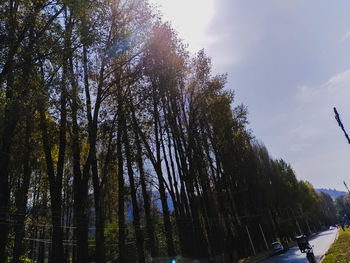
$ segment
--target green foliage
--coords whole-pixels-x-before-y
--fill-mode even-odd
[[[118,240],[118,226],[117,222],[112,222],[114,223],[110,223],[106,224],[106,227],[104,231],[106,246],[107,250],[106,251],[106,257],[108,262],[114,262],[116,261],[118,257],[116,240]]]
[[[20,262],[27,263],[33,263],[33,260],[32,260],[25,256],[21,256],[20,258]]]
[[[348,194],[344,195],[337,197],[335,201],[336,213],[338,221],[339,222],[345,222],[349,221],[350,217],[350,198]]]
[[[349,249],[350,235],[350,228],[346,226],[345,231],[339,230],[339,234],[338,238],[327,252],[322,262],[327,263],[336,263],[341,262],[339,263],[344,263],[349,261],[350,253]]]
[[[321,192],[319,196],[320,196],[321,204],[322,208],[322,212],[324,219],[325,223],[328,225],[333,225],[337,222],[337,218],[335,202],[330,195],[327,194],[323,192]]]

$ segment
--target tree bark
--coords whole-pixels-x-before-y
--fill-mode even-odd
[[[8,169],[10,157],[10,148],[13,136],[14,131],[17,123],[17,118],[15,117],[18,113],[12,112],[7,114],[13,115],[6,118],[10,121],[5,122],[4,132],[2,134],[2,146],[0,149],[0,263],[6,263],[6,247],[9,229],[9,217],[8,219],[9,211],[9,194],[10,194],[8,178]]]
[[[0,161],[0,263],[6,262],[7,255],[6,252],[6,247],[9,229],[9,204],[10,192],[8,179],[9,175],[9,171],[10,149],[15,129],[19,120],[19,108],[15,100],[14,95],[14,91],[13,58],[9,56],[8,63],[8,68],[6,88],[6,98],[9,102],[5,105],[4,120],[4,124],[2,128],[1,134]],[[10,30],[9,40],[14,39],[14,30]],[[12,43],[10,43],[10,52],[12,49]]]
[[[51,262],[64,262],[63,257],[63,230],[61,224],[62,215],[61,211],[62,195],[61,197],[62,187],[62,177],[58,176],[59,175],[55,176],[54,166],[51,154],[51,147],[49,144],[47,126],[44,107],[41,101],[40,110],[40,126],[42,134],[42,138],[44,149],[46,164],[47,172],[49,179],[50,190],[51,204],[51,212],[53,228],[52,237],[52,255]],[[65,125],[65,122],[61,124]],[[60,153],[62,150],[60,148]],[[60,164],[57,165],[60,166]]]
[[[31,119],[28,115],[26,119],[24,150],[23,171],[23,178],[22,183],[18,183],[19,186],[17,190],[15,203],[16,207],[15,224],[14,228],[15,236],[13,252],[13,263],[20,263],[20,256],[24,254],[24,248],[23,239],[25,235],[24,223],[25,219],[27,205],[28,193],[31,172],[30,159],[31,149],[30,145],[31,129]]]
[[[137,150],[136,160],[137,162],[140,175],[140,180],[144,205],[145,213],[146,225],[148,241],[148,244],[150,251],[152,257],[156,257],[157,253],[156,246],[155,233],[154,224],[152,221],[150,206],[150,198],[147,189],[146,181],[143,162],[142,157],[142,150],[140,141],[139,136],[134,126],[135,135],[135,139]],[[132,114],[134,115],[134,111]]]
[[[167,202],[167,198],[165,188],[165,183],[162,171],[161,164],[161,149],[160,134],[161,126],[158,108],[159,102],[160,102],[157,96],[155,86],[153,86],[152,94],[153,98],[153,108],[154,130],[156,150],[156,158],[153,164],[158,178],[159,190],[162,206],[163,215],[166,239],[168,254],[170,257],[175,256],[175,250],[173,240],[173,233],[169,210]]]
[[[126,124],[125,118],[124,117],[123,124],[123,131],[124,129],[123,135],[126,159],[130,186],[133,210],[133,222],[135,230],[136,238],[136,243],[138,254],[138,262],[141,263],[145,262],[144,245],[144,239],[143,234],[141,230],[140,221],[139,209],[137,201],[137,197],[133,170],[132,165],[130,145]]]
[[[98,176],[97,163],[96,157],[94,157],[94,159],[92,163],[92,171],[94,191],[95,211],[95,225],[96,229],[95,238],[96,249],[95,254],[95,261],[98,263],[102,263],[106,262],[105,249],[104,226],[104,220],[103,197],[102,188],[100,185],[100,181]]]
[[[89,170],[90,166],[88,162],[84,167],[84,173],[81,172],[80,163],[80,151],[79,132],[79,128],[77,122],[77,112],[76,97],[73,101],[72,109],[73,123],[73,136],[72,140],[73,148],[73,178],[74,200],[74,210],[75,234],[77,242],[77,254],[76,262],[89,262],[88,257],[88,216],[87,209],[88,187]]]
[[[88,225],[89,221],[88,214],[88,183],[90,176],[90,172],[91,164],[94,152],[91,151],[92,147],[89,136],[90,146],[88,156],[81,170],[81,159],[80,136],[80,129],[78,123],[78,111],[79,107],[78,100],[79,99],[78,84],[75,78],[73,62],[73,54],[71,54],[71,49],[70,45],[68,45],[70,53],[68,57],[69,65],[69,77],[72,88],[71,108],[72,112],[72,141],[73,163],[73,180],[74,202],[74,220],[76,229],[75,234],[77,242],[76,251],[77,258],[76,259],[78,263],[83,262],[89,262],[88,235]]]
[[[118,239],[119,261],[120,263],[127,262],[127,259],[125,245],[126,232],[125,217],[125,208],[124,201],[125,196],[124,189],[124,173],[123,164],[124,166],[122,147],[122,136],[123,128],[122,130],[123,115],[123,111],[122,107],[123,107],[121,103],[119,103],[118,125],[117,132],[117,148],[118,170],[118,222],[119,234]],[[118,101],[121,102],[121,100]]]
[[[156,149],[156,158],[154,155],[146,138],[144,133],[141,130],[137,123],[135,115],[133,117],[135,126],[137,131],[140,136],[147,151],[148,158],[151,160],[152,164],[157,175],[160,197],[162,206],[165,236],[166,238],[168,256],[173,257],[175,254],[175,250],[173,242],[173,232],[171,223],[170,218],[169,207],[168,209],[167,199],[164,182],[164,179],[161,167],[161,154],[160,156],[161,151],[159,137],[159,131],[158,127],[159,123],[159,115],[157,107],[156,99],[154,97],[153,108],[154,126],[154,130]]]

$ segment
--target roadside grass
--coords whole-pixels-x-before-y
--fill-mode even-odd
[[[350,262],[350,227],[346,227],[344,232],[342,229],[339,229],[339,234],[338,238],[328,251],[325,256],[324,261],[323,259],[322,263],[343,263],[347,262],[346,263]]]

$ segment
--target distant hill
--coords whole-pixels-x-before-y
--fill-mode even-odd
[[[317,188],[319,189],[315,189],[317,193],[323,192],[328,194],[329,195],[334,199],[338,197],[339,196],[346,194],[347,194],[347,192],[341,191],[339,191],[335,189],[331,189]]]

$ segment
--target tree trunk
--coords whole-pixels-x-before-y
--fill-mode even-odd
[[[98,263],[102,263],[106,262],[105,251],[104,225],[104,218],[103,199],[103,195],[101,191],[100,181],[98,176],[97,163],[96,157],[94,157],[92,168],[93,182],[94,190],[95,212],[95,228],[96,226],[95,239],[96,248],[95,255],[95,261]]]
[[[6,263],[6,252],[5,250],[7,242],[9,227],[9,221],[8,217],[9,209],[9,193],[8,174],[8,170],[9,156],[10,152],[9,149],[10,143],[3,139],[3,146],[0,152],[0,263]]]
[[[57,165],[57,173],[55,177],[50,182],[50,191],[51,199],[53,231],[52,236],[52,251],[51,262],[55,263],[64,262],[63,234],[62,221],[62,184],[64,168],[65,157],[66,149],[66,121],[67,115],[66,102],[67,98],[66,81],[67,68],[66,61],[65,59],[63,67],[63,73],[61,86],[60,109],[61,116],[59,130],[59,149]],[[52,182],[55,185],[51,186]]]
[[[125,199],[124,188],[124,177],[123,164],[122,141],[122,134],[123,130],[122,127],[123,117],[124,119],[122,105],[120,102],[119,107],[118,121],[117,140],[117,148],[118,170],[118,221],[119,235],[118,239],[119,259],[119,263],[127,262],[127,259],[125,245],[126,232],[125,217],[125,207],[124,203]]]
[[[52,234],[52,247],[51,262],[54,263],[64,262],[63,238],[62,220],[61,195],[61,189],[56,189],[52,192],[50,189],[51,203],[52,223],[53,227]]]
[[[62,216],[61,209],[62,198],[61,194],[62,188],[62,177],[55,176],[54,166],[51,154],[51,147],[49,144],[48,134],[45,113],[43,102],[40,102],[39,108],[40,114],[40,125],[45,155],[46,164],[47,172],[49,179],[50,190],[51,204],[51,209],[53,229],[52,236],[52,255],[51,262],[64,262],[63,259],[63,231],[61,223]],[[60,152],[62,155],[62,148],[60,148]],[[57,165],[60,166],[60,164]]]
[[[30,158],[31,149],[30,145],[31,129],[31,118],[27,115],[25,134],[24,150],[23,171],[23,179],[22,183],[23,184],[19,183],[19,187],[17,190],[15,203],[16,205],[16,211],[17,215],[15,217],[15,224],[14,228],[15,236],[13,252],[13,263],[20,263],[20,256],[24,254],[24,248],[23,239],[25,235],[24,223],[26,214],[28,189],[29,189],[30,177],[31,173]]]
[[[162,173],[161,162],[161,144],[160,140],[161,126],[159,112],[158,108],[159,104],[159,100],[156,92],[156,88],[157,87],[153,86],[152,94],[153,98],[153,108],[154,130],[156,150],[156,158],[154,162],[153,160],[153,165],[156,172],[158,178],[159,190],[162,206],[163,215],[166,239],[168,254],[170,257],[175,256],[175,250],[173,240],[173,234],[172,227],[170,219],[170,215],[167,202],[167,198],[164,183],[165,183],[164,178]]]
[[[156,257],[157,253],[156,248],[155,231],[153,222],[152,221],[150,206],[150,198],[147,191],[146,181],[142,157],[142,150],[139,137],[139,136],[136,129],[135,132],[135,139],[137,150],[137,154],[136,159],[138,166],[140,174],[140,180],[144,205],[145,213],[146,225],[148,241],[148,244],[150,251],[152,257]]]
[[[6,262],[6,247],[9,229],[9,204],[10,192],[8,178],[9,177],[8,170],[10,158],[10,149],[16,126],[19,119],[19,111],[16,101],[11,101],[12,97],[13,74],[9,72],[7,84],[6,97],[10,101],[6,105],[5,109],[4,124],[3,129],[1,134],[0,161],[0,263]]]
[[[170,219],[170,215],[167,201],[167,197],[164,184],[164,178],[162,174],[160,161],[159,163],[158,161],[155,168],[157,174],[158,180],[160,197],[162,206],[164,224],[166,241],[167,245],[168,255],[171,257],[175,256],[175,249],[174,247],[172,233],[173,233],[172,226]]]
[[[88,235],[88,225],[89,221],[88,214],[88,182],[90,175],[90,171],[93,154],[91,151],[91,142],[87,159],[82,170],[81,167],[80,131],[78,121],[78,111],[79,107],[78,98],[79,97],[78,84],[75,78],[73,62],[73,55],[69,54],[68,63],[69,72],[68,76],[72,87],[72,101],[71,106],[72,114],[72,141],[73,163],[73,180],[74,202],[74,220],[76,229],[75,234],[77,242],[77,262],[89,262]]]
[[[39,247],[38,263],[45,263],[45,242],[40,242]],[[45,239],[45,230],[41,230],[43,231],[40,231],[40,239]]]
[[[124,131],[123,135],[124,140],[125,150],[127,165],[129,179],[131,195],[132,200],[133,212],[133,222],[135,230],[136,238],[136,243],[138,254],[138,262],[141,263],[145,262],[144,245],[144,241],[143,234],[141,230],[140,221],[139,209],[138,207],[136,190],[133,170],[132,165],[130,146],[127,129],[125,119],[124,117],[123,129]]]
[[[76,261],[77,263],[84,262],[89,262],[88,251],[88,222],[89,222],[87,210],[87,186],[84,182],[80,181],[79,183],[74,183],[74,215],[76,231],[75,235],[77,242],[77,256]]]
[[[80,148],[78,138],[77,140],[78,129],[76,121],[74,121],[73,126],[73,159],[73,178],[74,200],[74,215],[75,231],[75,235],[77,242],[77,249],[76,253],[77,257],[76,259],[78,263],[83,262],[89,262],[88,257],[88,216],[87,209],[88,187],[88,182],[84,177],[83,179],[80,167]]]

